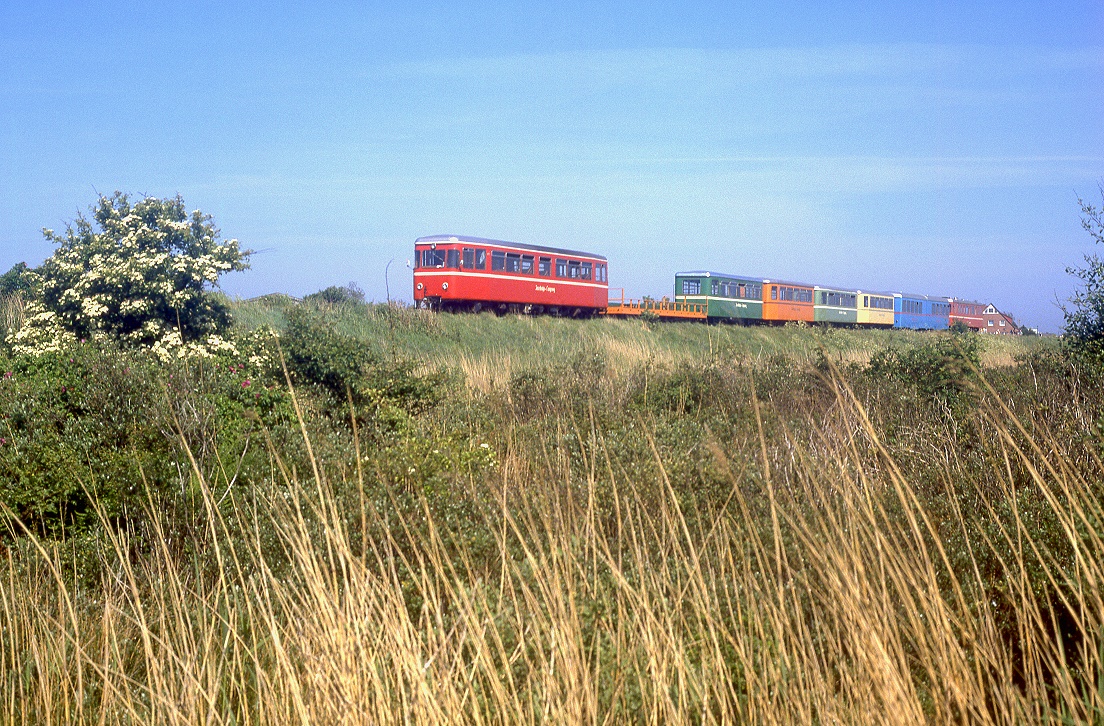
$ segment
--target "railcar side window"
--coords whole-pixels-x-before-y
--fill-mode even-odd
[[[572,279],[578,279],[580,276],[580,263],[577,261],[569,261],[568,266],[568,277]]]
[[[682,294],[687,295],[696,295],[700,294],[700,290],[701,284],[700,280],[682,280]]]
[[[492,261],[491,270],[504,270],[506,266],[506,253],[501,251],[492,251]]]
[[[476,249],[475,254],[475,269],[482,270],[486,269],[486,256],[487,254],[485,249]]]
[[[517,253],[506,253],[506,272],[516,272],[520,271],[521,261],[521,256]]]
[[[538,274],[542,276],[551,276],[551,258],[547,257],[540,257],[538,261]]]
[[[603,282],[607,282],[607,268],[605,264],[598,264],[596,270],[597,280]]]
[[[438,250],[428,249],[423,251],[423,267],[432,268],[444,266],[445,261],[445,254],[444,250]]]
[[[532,274],[534,265],[534,255],[523,255],[521,261],[521,272],[524,274]]]
[[[568,264],[566,260],[560,259],[556,259],[556,277],[566,278],[568,275]]]
[[[463,258],[462,267],[465,269],[472,269],[474,266],[475,250],[471,248],[463,248]]]
[[[451,268],[460,268],[460,250],[455,249],[451,249],[447,251],[447,258],[446,267]]]
[[[777,300],[778,298],[778,290],[777,286],[771,286],[771,300]]]

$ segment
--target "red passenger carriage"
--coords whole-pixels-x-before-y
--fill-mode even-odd
[[[544,313],[577,316],[589,315],[605,310],[608,303],[608,271],[606,257],[578,251],[471,237],[438,235],[419,238],[415,241],[414,300],[416,305],[434,309],[479,311],[487,308],[497,312]]]
[[[983,314],[986,305],[978,302],[951,298],[947,298],[950,304],[949,323],[952,327],[957,322],[962,322],[974,331],[981,330],[985,325]]]

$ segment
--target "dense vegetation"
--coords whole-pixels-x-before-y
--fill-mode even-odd
[[[330,289],[300,304],[281,298],[231,305],[233,352],[165,361],[149,353],[93,341],[34,358],[8,351],[0,356],[0,491],[9,519],[0,608],[0,701],[9,719],[186,722],[489,721],[1081,722],[1104,718],[1103,398],[1096,370],[1049,338],[999,340],[966,334],[647,324],[603,320],[441,315],[364,303],[354,290]]]

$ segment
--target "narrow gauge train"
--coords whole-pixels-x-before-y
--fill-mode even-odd
[[[945,329],[959,320],[974,328],[981,328],[982,304],[943,297],[849,289],[703,271],[676,272],[673,301],[609,299],[608,262],[604,256],[580,251],[472,237],[436,235],[415,240],[414,272],[414,304],[437,310],[464,310],[583,316],[598,314],[627,317],[650,313],[662,319],[700,320],[714,322],[756,323],[803,322],[887,328]]]
[[[675,274],[675,299],[687,303],[702,304],[707,320],[739,323],[800,321],[841,325],[856,325],[866,327],[926,329],[947,329],[954,299],[920,295],[847,289],[703,271],[688,271]]]
[[[608,304],[608,264],[605,256],[579,251],[472,237],[437,235],[422,237],[415,241],[414,271],[414,304],[440,310],[467,310],[477,312],[486,309],[500,313],[512,312],[583,317],[605,312]]]

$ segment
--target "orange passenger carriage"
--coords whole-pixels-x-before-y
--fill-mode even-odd
[[[578,316],[588,316],[605,310],[608,302],[608,263],[604,256],[579,251],[472,237],[437,235],[416,239],[413,277],[415,305],[439,310],[470,311],[492,310],[500,314],[508,312]]]
[[[762,287],[762,320],[780,322],[797,321],[814,322],[814,286],[801,283],[768,280],[764,280]]]

